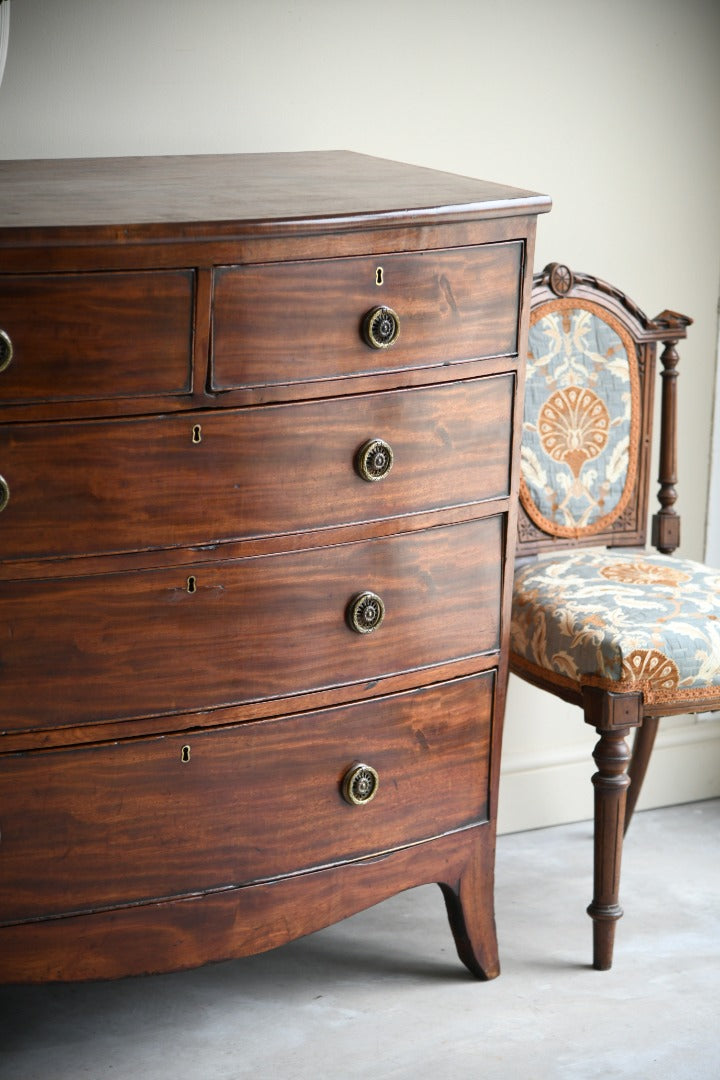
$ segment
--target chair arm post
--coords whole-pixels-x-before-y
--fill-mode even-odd
[[[674,507],[677,497],[675,485],[677,480],[677,368],[679,357],[675,347],[678,341],[686,336],[686,329],[692,320],[673,312],[665,311],[655,321],[667,327],[667,331],[661,338],[664,347],[661,357],[662,369],[661,373],[662,385],[659,466],[658,481],[660,485],[658,496],[661,508],[652,518],[652,545],[663,554],[672,554],[680,544],[680,518]]]
[[[663,341],[664,348],[661,357],[663,368],[661,373],[662,383],[660,446],[658,481],[660,485],[658,496],[661,508],[652,518],[652,545],[662,553],[671,554],[680,544],[680,519],[674,507],[677,497],[676,485],[677,481],[677,368],[679,358],[674,341]]]

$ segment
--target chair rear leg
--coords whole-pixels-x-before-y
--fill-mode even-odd
[[[653,748],[659,724],[659,717],[645,717],[643,723],[635,732],[630,763],[628,767],[628,775],[631,781],[626,800],[624,832],[627,832],[638,798],[641,792],[644,779]]]

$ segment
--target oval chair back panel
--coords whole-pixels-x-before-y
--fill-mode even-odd
[[[518,555],[581,545],[640,546],[645,544],[657,327],[615,289],[594,278],[553,264],[535,278],[527,360],[522,450]]]
[[[522,500],[528,516],[539,528],[553,536],[578,538],[597,534],[610,527],[626,508],[634,492],[639,455],[640,385],[637,360],[632,340],[617,319],[612,321],[595,305],[567,299],[548,302],[533,313],[528,358],[522,452]]]

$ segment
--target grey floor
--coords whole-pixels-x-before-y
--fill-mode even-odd
[[[498,844],[496,905],[503,974],[491,983],[478,983],[467,975],[454,954],[439,888],[432,886],[411,891],[329,929],[265,955],[173,975],[95,984],[0,989],[0,1077],[4,1080],[203,1080],[333,1078],[389,1078],[589,1080],[614,1078],[692,1080],[720,1077],[720,804],[719,800],[637,814],[625,845],[622,897],[627,914],[618,925],[615,968],[603,974],[589,968],[591,925],[584,911],[590,895],[591,827],[586,823],[501,837]]]

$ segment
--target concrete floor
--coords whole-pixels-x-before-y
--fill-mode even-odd
[[[704,1080],[720,1076],[720,800],[637,814],[626,843],[622,895],[626,913],[618,926],[615,967],[607,974],[590,969],[591,927],[584,910],[590,896],[591,830],[589,822],[499,838],[496,904],[503,974],[491,983],[475,983],[456,959],[438,887],[415,889],[327,930],[265,955],[179,974],[95,984],[0,989],[0,1077],[5,1080],[204,1080],[332,1078],[475,1080],[611,1080]]]

